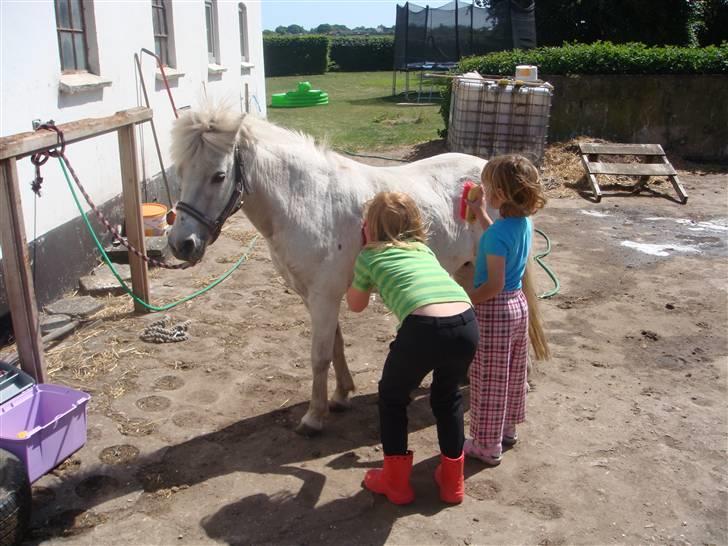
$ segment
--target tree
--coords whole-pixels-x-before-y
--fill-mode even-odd
[[[314,28],[313,30],[312,28],[312,32],[319,34],[327,34],[331,33],[332,29],[332,25],[328,24],[321,24]]]
[[[302,26],[294,24],[287,26],[287,33],[295,35],[304,34],[306,33],[306,31]]]
[[[723,41],[728,41],[728,0],[704,0],[701,7],[702,15],[702,21],[698,28],[698,38],[701,46],[712,45],[710,44],[718,45]]]
[[[275,28],[275,32],[278,34],[287,34],[287,27],[283,26],[279,26]]]
[[[615,43],[640,42],[650,45],[663,45],[668,44],[685,45],[690,43],[692,21],[697,8],[703,3],[687,0],[538,0],[535,11],[537,32],[537,41],[540,46],[560,45],[565,41],[572,42],[591,43],[598,40],[607,40]]]

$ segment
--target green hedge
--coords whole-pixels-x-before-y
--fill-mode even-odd
[[[547,47],[528,50],[520,50],[497,52],[485,56],[465,58],[459,63],[456,72],[463,73],[475,70],[484,75],[499,75],[512,76],[515,72],[515,67],[520,64],[537,64],[540,75],[591,74],[728,74],[728,43],[703,48],[651,47],[636,43],[617,45],[607,42],[597,42],[593,44],[574,44],[556,48]],[[451,89],[449,85],[444,87],[442,94],[441,112],[447,128],[449,113]]]
[[[482,74],[513,75],[517,64],[530,64],[537,65],[540,74],[695,74],[699,73],[728,74],[728,44],[699,48],[669,47],[651,47],[637,43],[616,45],[609,42],[597,42],[593,44],[574,44],[556,48],[547,47],[528,50],[518,50],[498,52],[483,56],[464,59],[458,64],[458,71],[467,72],[475,69]]]
[[[266,77],[273,76],[324,74],[328,68],[329,40],[327,36],[311,35],[300,36],[284,35],[282,36],[266,36],[263,41],[265,72]]]
[[[353,72],[360,71],[393,70],[393,36],[352,36],[332,37],[317,35],[294,36],[290,35],[267,35],[263,37],[265,69],[266,76],[280,76],[324,73],[329,67],[334,70]]]
[[[347,72],[387,70],[393,70],[394,46],[394,36],[343,36],[341,37],[332,37],[331,42],[330,57],[335,70]]]

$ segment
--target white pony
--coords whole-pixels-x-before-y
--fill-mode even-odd
[[[444,268],[452,274],[472,258],[482,230],[463,221],[459,217],[460,198],[466,178],[478,181],[486,161],[474,156],[450,153],[395,167],[373,167],[351,160],[315,143],[312,138],[277,126],[253,116],[244,116],[222,107],[207,107],[202,110],[185,113],[175,123],[172,133],[172,154],[181,186],[181,199],[177,206],[177,218],[168,235],[169,244],[176,258],[194,263],[202,259],[207,245],[214,242],[224,221],[242,204],[242,210],[267,241],[274,264],[291,288],[301,296],[311,316],[313,385],[310,406],[297,428],[298,432],[309,435],[321,432],[327,410],[343,410],[349,406],[349,395],[355,387],[345,359],[343,338],[338,322],[340,302],[352,278],[355,259],[361,247],[360,231],[364,204],[381,190],[398,190],[411,194],[430,226],[429,243]],[[327,376],[331,361],[335,370],[336,386],[332,399],[328,401]]]

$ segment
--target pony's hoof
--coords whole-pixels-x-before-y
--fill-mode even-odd
[[[309,438],[317,436],[321,434],[322,430],[310,426],[302,422],[296,427],[295,432],[298,434]]]
[[[351,409],[351,404],[348,402],[344,403],[339,401],[331,400],[329,403],[329,411],[333,413],[342,413],[347,411]]]

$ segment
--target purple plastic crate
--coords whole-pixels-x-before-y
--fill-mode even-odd
[[[41,384],[34,386],[0,406],[0,447],[14,454],[24,463],[31,483],[52,469],[85,444],[86,440],[86,405],[91,396],[86,393],[54,384]]]

